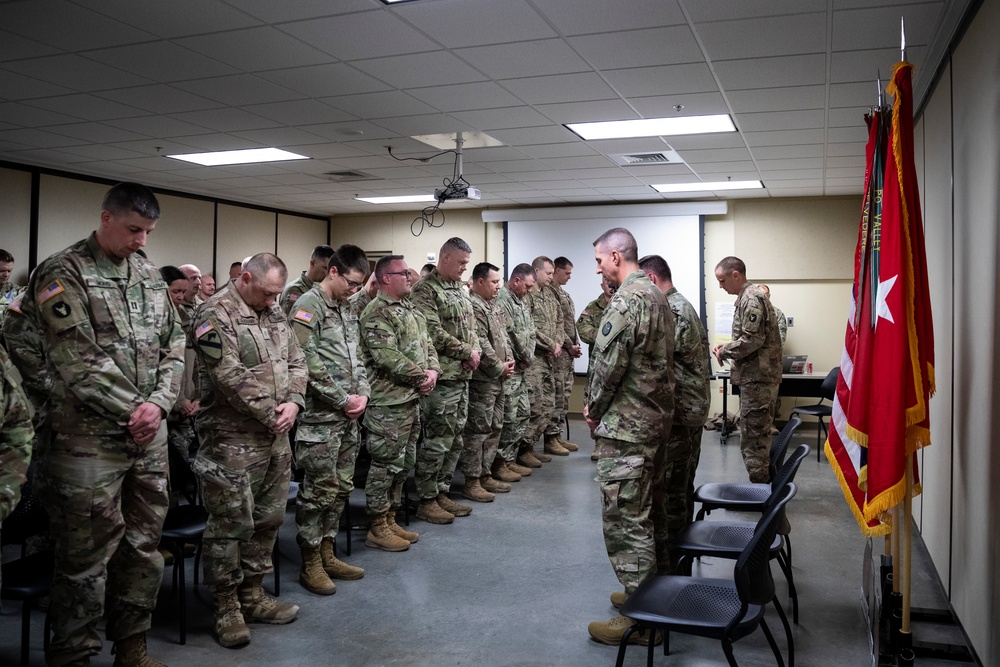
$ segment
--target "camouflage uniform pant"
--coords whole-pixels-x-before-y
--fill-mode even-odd
[[[461,469],[467,480],[490,474],[492,464],[498,450],[503,424],[504,408],[503,383],[499,381],[494,382],[476,381],[469,382],[469,403],[468,416],[463,435],[464,445],[460,461]]]
[[[365,486],[367,510],[370,515],[380,515],[402,506],[402,496],[403,486],[410,470],[414,468],[416,457],[416,445],[420,432],[420,410],[419,401],[415,399],[404,404],[379,406],[368,405],[363,418],[367,433],[366,446],[372,459]]]
[[[297,544],[318,547],[324,538],[335,538],[343,511],[354,488],[353,479],[360,441],[358,422],[352,419],[322,424],[299,423],[294,448],[296,466],[305,473],[297,498],[295,519],[298,530]]]
[[[235,587],[247,576],[262,575],[272,570],[271,555],[279,528],[284,518],[291,472],[291,452],[287,435],[276,436],[268,433],[246,433],[200,428],[201,445],[193,467],[201,482],[205,508],[209,515],[203,539],[205,584],[217,590]]]
[[[694,518],[694,495],[696,474],[700,459],[702,440],[704,432],[703,426],[699,426],[696,431],[691,431],[691,449],[689,459],[688,478],[688,485],[686,495],[686,506],[687,516],[686,525],[691,523]]]
[[[664,447],[653,443],[631,443],[597,436],[600,459],[597,463],[597,477],[602,495],[602,520],[606,549],[613,568],[627,595],[631,595],[641,582],[658,572],[658,551],[665,551],[662,546],[665,542],[664,465]]]
[[[665,573],[671,573],[681,554],[676,547],[676,539],[680,532],[690,523],[693,510],[693,471],[697,464],[692,465],[692,452],[694,443],[697,442],[699,455],[703,425],[691,426],[674,423],[665,448],[665,490],[667,541],[667,560],[671,567]]]
[[[440,493],[447,493],[450,489],[452,478],[462,452],[463,444],[463,432],[467,419],[469,403],[469,382],[465,380],[438,381],[430,395],[420,398],[420,412],[423,417],[423,441],[417,456],[415,476],[417,491],[421,499],[435,498]]]
[[[545,435],[562,435],[565,430],[569,399],[572,392],[574,377],[574,360],[565,349],[552,363],[554,391],[554,406],[551,420],[545,431]]]
[[[553,366],[551,358],[543,354],[536,354],[533,362],[525,372],[525,379],[528,386],[530,407],[530,417],[524,433],[521,445],[521,451],[529,451],[533,449],[539,438],[549,426],[555,407],[555,384]]]
[[[503,424],[500,439],[498,454],[508,463],[515,461],[522,438],[529,421],[530,415],[529,393],[524,371],[517,371],[506,379],[503,385]]]
[[[772,438],[771,431],[773,424],[772,408],[777,395],[778,385],[753,381],[743,381],[740,385],[740,413],[741,451],[751,483],[769,483],[769,455]]]
[[[35,492],[49,513],[51,534],[55,544],[55,567],[49,612],[53,636],[45,654],[48,665],[60,665],[100,653],[102,646],[97,627],[108,603],[106,634],[109,641],[116,641],[149,630],[163,571],[163,560],[157,549],[168,504],[167,426],[163,421],[153,442],[142,447],[125,435],[87,435],[55,433],[47,445],[35,479]]]
[[[193,421],[190,417],[176,417],[178,418],[168,420],[168,445],[171,450],[181,457],[181,460],[187,461],[194,452],[192,451],[196,442],[195,431]]]

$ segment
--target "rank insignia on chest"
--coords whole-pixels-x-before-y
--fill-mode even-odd
[[[64,318],[68,317],[71,313],[71,308],[65,301],[60,301],[53,305],[53,312],[56,316],[60,318]]]
[[[140,307],[138,302],[136,301],[129,301],[129,305],[131,313],[139,313],[140,311]]]
[[[301,322],[305,324],[312,324],[314,318],[314,314],[302,309],[296,311],[293,317],[293,319]]]
[[[613,326],[612,326],[611,322],[606,322],[602,328],[602,334],[606,336],[612,331]]]

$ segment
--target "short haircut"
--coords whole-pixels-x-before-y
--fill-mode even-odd
[[[510,274],[509,280],[519,279],[524,280],[529,275],[533,277],[535,276],[535,269],[530,265],[526,263],[520,263],[513,268]]]
[[[472,280],[474,282],[480,279],[487,279],[491,271],[499,271],[500,268],[488,262],[480,262],[474,268],[472,274]]]
[[[349,272],[355,270],[359,271],[363,274],[367,274],[369,267],[368,258],[362,249],[355,245],[347,244],[343,244],[333,253],[328,262],[327,271],[332,267],[336,268],[339,275],[344,275]]]
[[[564,270],[567,268],[571,268],[575,265],[567,258],[563,256],[559,256],[554,261],[554,267],[558,269]]]
[[[102,209],[107,211],[117,216],[133,212],[149,220],[158,220],[160,216],[160,207],[157,199],[153,192],[145,186],[134,182],[122,182],[114,186],[106,193],[102,203]]]
[[[172,265],[166,265],[159,268],[160,275],[164,281],[168,286],[173,282],[177,280],[187,280],[187,278],[183,272],[177,267]]]
[[[742,260],[734,256],[727,256],[720,261],[716,266],[717,269],[721,268],[724,273],[728,273],[735,271],[745,277],[746,275],[746,265]]]
[[[440,255],[448,254],[452,252],[458,251],[466,253],[471,253],[472,249],[466,241],[458,237],[453,237],[444,242],[440,250]]]
[[[636,241],[634,237],[626,228],[620,227],[616,227],[607,231],[592,243],[595,248],[599,246],[608,251],[617,251],[626,262],[637,262],[638,258],[638,250]]]
[[[0,248],[0,262],[13,262],[15,261],[13,256],[10,252]]]
[[[428,275],[433,272],[435,268],[435,264],[431,263],[426,263],[420,270],[421,275]]]
[[[374,270],[377,282],[381,284],[385,275],[386,275],[389,270],[389,264],[398,260],[404,260],[404,255],[387,255],[380,258],[377,262]]]
[[[660,255],[647,255],[639,260],[639,267],[645,272],[655,274],[659,280],[672,282],[672,273],[668,264]]]
[[[230,269],[238,267],[242,269],[242,261],[236,261],[231,263],[230,268]]]
[[[325,245],[319,245],[315,247],[311,255],[312,260],[322,261],[323,263],[327,263],[334,253],[334,250],[331,246],[323,244]]]
[[[282,277],[282,280],[287,280],[287,268],[284,262],[275,254],[265,252],[256,254],[249,258],[246,264],[245,271],[250,273],[255,280],[261,280],[274,270],[278,270]]]
[[[532,261],[531,266],[536,270],[542,269],[545,265],[549,264],[553,264],[552,260],[546,256],[538,256]]]

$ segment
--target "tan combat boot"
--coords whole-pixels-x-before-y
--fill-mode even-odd
[[[147,652],[145,633],[140,633],[115,642],[112,651],[115,655],[114,667],[167,667],[164,663],[149,656]]]
[[[245,621],[270,624],[286,624],[296,620],[299,609],[297,605],[280,602],[266,594],[262,584],[262,575],[255,575],[249,577],[245,576],[237,591],[242,614]]]
[[[577,444],[567,440],[560,435],[556,437],[558,441],[561,446],[571,452],[578,451],[579,447]]]
[[[544,451],[546,454],[560,456],[568,456],[570,452],[559,443],[558,435],[546,434],[544,441]]]
[[[215,603],[215,632],[221,646],[228,648],[235,648],[244,646],[250,643],[250,632],[243,617],[235,588],[216,590],[213,595]]]
[[[319,547],[311,547],[307,545],[301,545],[301,552],[302,562],[299,583],[309,592],[319,595],[333,595],[336,591],[336,586],[325,571]]]
[[[436,498],[421,500],[416,511],[416,517],[427,522],[440,525],[449,524],[454,521],[455,516],[441,507],[438,503]]]
[[[468,477],[462,489],[462,495],[467,498],[475,502],[480,502],[485,503],[494,501],[495,495],[483,488],[479,478],[475,477]]]
[[[414,531],[410,531],[398,525],[395,519],[395,512],[391,510],[386,516],[387,525],[392,533],[412,544],[418,542],[419,538],[419,534]]]
[[[392,552],[398,552],[408,550],[410,546],[410,542],[394,534],[389,528],[387,524],[386,513],[378,515],[373,515],[370,520],[370,526],[365,541],[366,546]]]
[[[462,517],[469,516],[473,511],[472,507],[457,503],[452,500],[444,493],[439,493],[436,500],[438,504],[441,508],[457,517]]]
[[[608,621],[591,622],[588,627],[588,631],[593,639],[603,644],[618,646],[626,630],[636,624],[635,620],[619,615]],[[635,632],[629,638],[628,643],[648,646],[650,633],[648,629],[641,632]],[[659,645],[662,641],[662,634],[659,630],[655,632],[654,645]]]
[[[511,489],[511,485],[502,481],[496,480],[489,475],[485,475],[480,478],[480,484],[483,489],[491,493],[508,493]]]
[[[548,454],[543,453],[539,453],[531,449],[529,453],[532,456],[541,463],[548,463],[552,461],[552,456]]]
[[[334,552],[334,540],[328,537],[323,539],[320,546],[320,553],[324,569],[326,573],[331,579],[348,580],[357,580],[363,578],[365,573],[364,569],[359,567],[348,564],[338,559]]]
[[[522,466],[515,462],[505,462],[505,467],[509,470],[521,476],[522,478],[531,475],[532,469],[528,467]]]
[[[624,591],[614,591],[610,596],[610,600],[613,607],[617,609],[621,607],[624,604],[628,597]]]
[[[493,479],[508,483],[511,483],[520,481],[521,475],[512,470],[504,460],[498,456],[491,466],[491,474]]]
[[[522,467],[528,469],[536,469],[542,467],[542,463],[535,457],[534,453],[528,450],[518,455],[516,463]]]

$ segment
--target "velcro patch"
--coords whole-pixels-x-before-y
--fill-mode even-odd
[[[298,309],[292,318],[305,324],[311,324],[314,318],[314,314],[308,311],[301,309]]]
[[[197,342],[199,348],[205,356],[211,359],[216,360],[220,359],[222,355],[222,342],[218,332],[214,330],[211,330],[206,333],[198,337]]]
[[[21,299],[16,299],[11,301],[8,308],[13,311],[23,315],[21,308]]]
[[[41,291],[38,297],[38,303],[43,304],[50,299],[64,292],[64,288],[58,280],[56,280]]]
[[[199,326],[196,330],[195,335],[196,338],[199,338],[207,333],[215,328],[214,327],[210,320],[205,322]]]
[[[67,318],[71,313],[71,307],[64,301],[58,301],[52,308],[53,313],[60,318]]]

